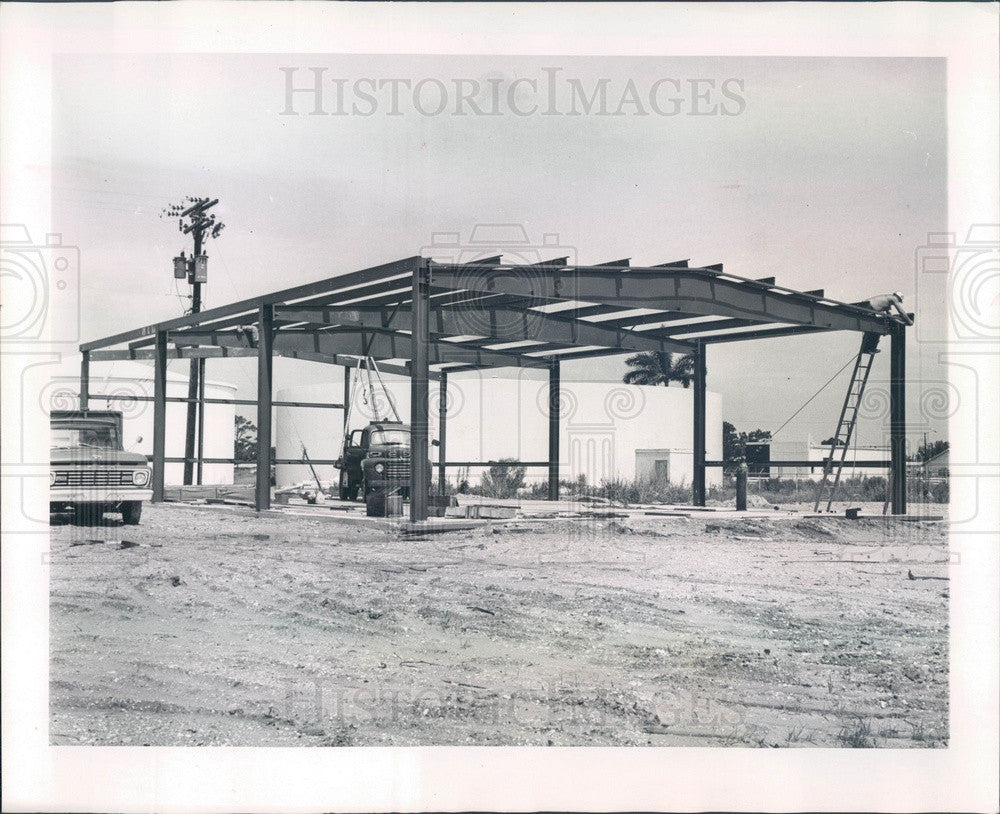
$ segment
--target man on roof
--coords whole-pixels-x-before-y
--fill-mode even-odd
[[[876,295],[869,299],[868,303],[872,309],[878,313],[890,316],[894,310],[906,325],[912,325],[913,321],[902,306],[903,296],[902,292],[894,292],[889,294]]]

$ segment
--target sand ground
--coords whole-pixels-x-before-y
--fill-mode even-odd
[[[57,744],[190,745],[650,745],[790,747],[941,747],[948,741],[948,549],[946,523],[777,516],[648,516],[641,512],[605,519],[519,519],[413,540],[396,533],[307,516],[259,517],[235,509],[146,505],[141,526],[78,526],[54,520],[51,547],[51,742]]]

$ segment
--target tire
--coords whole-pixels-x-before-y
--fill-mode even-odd
[[[339,496],[341,500],[348,501],[356,501],[358,497],[359,486],[356,482],[352,483],[350,479],[349,475],[346,471],[342,471],[340,478]]]
[[[129,501],[122,504],[122,516],[124,524],[129,525],[139,525],[141,516],[142,501]]]

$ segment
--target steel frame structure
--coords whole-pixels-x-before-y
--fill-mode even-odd
[[[169,359],[258,358],[256,509],[270,509],[272,369],[276,355],[344,366],[346,401],[351,367],[363,356],[375,357],[383,370],[411,377],[411,521],[427,519],[428,459],[429,381],[440,381],[438,474],[443,485],[446,462],[447,376],[453,372],[508,366],[547,369],[549,378],[548,498],[559,498],[560,361],[642,351],[686,353],[694,356],[693,503],[705,505],[705,468],[724,464],[706,460],[706,355],[711,344],[832,331],[868,332],[890,336],[891,503],[894,514],[906,512],[905,431],[905,322],[873,311],[866,303],[846,303],[827,298],[822,291],[798,291],[777,285],[774,278],[750,279],[726,273],[721,265],[691,267],[687,260],[634,268],[628,259],[590,266],[569,266],[564,257],[533,265],[504,265],[500,255],[464,264],[448,264],[417,256],[275,292],[81,344],[81,410],[88,406],[92,362],[151,358],[154,363],[153,501],[163,500],[165,461],[165,444],[165,419],[166,397],[166,370]]]

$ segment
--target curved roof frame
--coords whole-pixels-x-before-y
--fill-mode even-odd
[[[567,265],[564,257],[533,265],[506,265],[499,256],[462,264],[439,263],[418,256],[270,293],[81,344],[80,349],[95,359],[149,358],[157,333],[165,332],[174,357],[255,356],[253,330],[262,304],[274,306],[274,355],[344,364],[359,356],[402,361],[399,372],[405,372],[412,357],[412,275],[415,267],[427,266],[430,278],[430,364],[456,370],[511,366],[547,367],[552,359],[577,359],[634,352],[691,353],[700,345],[829,331],[890,333],[900,320],[874,312],[866,303],[845,303],[826,297],[823,291],[799,291],[776,284],[774,278],[750,279],[726,273],[722,265],[691,267],[686,260],[653,266],[632,267],[628,259],[587,266]]]

